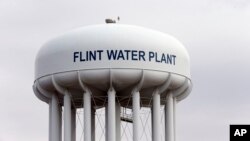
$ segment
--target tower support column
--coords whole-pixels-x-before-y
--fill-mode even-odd
[[[152,121],[152,140],[155,141],[160,141],[160,131],[161,127],[159,126],[161,126],[160,119],[160,93],[159,95],[158,91],[155,91],[153,95],[153,105],[152,110],[153,108],[152,115],[153,113],[152,118],[153,118]]]
[[[105,141],[108,141],[108,103],[106,103],[105,108]]]
[[[133,112],[132,110],[133,116],[132,114],[133,118],[133,141],[139,141],[139,129],[140,131],[139,127],[140,117],[139,119],[140,105],[140,95],[139,91],[136,91],[132,93],[132,108]]]
[[[49,121],[51,125],[49,126],[50,128],[50,133],[49,137],[51,141],[60,141],[61,137],[60,138],[61,134],[61,130],[59,129],[61,129],[60,125],[61,127],[60,121],[61,123],[61,114],[60,107],[57,95],[55,94],[53,94],[51,98],[50,109],[50,116],[49,116],[51,120]]]
[[[62,141],[62,106],[59,106],[59,123],[60,121],[59,125],[60,123],[59,128],[60,126],[59,131],[60,136],[59,134],[60,139],[58,140]]]
[[[52,137],[51,139],[52,135],[52,128],[51,130],[52,126],[51,123],[52,125],[52,98],[49,102],[49,132],[48,133],[49,137],[49,141],[52,141]]]
[[[71,137],[72,137],[71,141],[76,141],[76,108],[73,107],[71,110],[72,110],[71,113],[71,120],[72,118],[71,122],[72,126],[72,131],[71,129],[72,133],[71,131]]]
[[[72,137],[71,133],[72,133],[71,117],[71,100],[69,92],[66,89],[64,96],[64,141],[71,141]]]
[[[93,106],[91,109],[91,133],[92,137],[91,135],[91,141],[95,141],[95,113],[96,111]]]
[[[116,141],[116,129],[115,114],[115,97],[116,93],[114,89],[111,87],[108,92],[108,141]]]
[[[89,91],[85,91],[83,96],[84,98],[83,102],[84,104],[84,141],[91,141],[91,95]]]
[[[166,98],[165,113],[165,140],[168,141],[174,141],[174,129],[175,131],[174,126],[174,106],[173,95],[172,93],[168,93]]]
[[[173,121],[174,119],[173,126],[174,130],[173,133],[174,131],[173,136],[174,134],[173,140],[176,141],[177,140],[176,137],[176,107],[177,101],[175,96],[173,99]]]
[[[116,108],[115,106],[116,110],[116,141],[121,141],[121,107],[117,99],[116,102]]]

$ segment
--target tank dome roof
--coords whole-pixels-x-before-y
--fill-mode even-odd
[[[175,73],[190,78],[190,66],[188,53],[183,45],[175,38],[167,34],[153,30],[137,26],[116,24],[104,24],[102,25],[93,25],[73,30],[48,42],[40,49],[36,58],[35,67],[35,79],[41,78],[41,77],[57,73],[80,70],[114,69],[137,69],[161,71]]]

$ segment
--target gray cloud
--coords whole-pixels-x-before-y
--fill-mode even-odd
[[[237,123],[248,124],[250,115],[247,111],[250,107],[249,100],[250,59],[249,55],[250,49],[250,9],[248,0],[219,0],[163,1],[154,2],[152,1],[128,1],[124,2],[112,1],[105,2],[95,1],[77,1],[73,2],[61,1],[33,1],[29,0],[19,1],[13,1],[1,0],[0,5],[0,77],[1,98],[0,101],[0,141],[32,140],[43,141],[47,139],[48,111],[48,106],[37,99],[34,95],[31,88],[33,81],[34,65],[35,55],[42,44],[52,38],[71,29],[87,25],[104,23],[104,19],[108,17],[115,18],[120,15],[122,24],[133,24],[147,27],[159,30],[174,35],[186,46],[191,58],[191,69],[194,86],[192,93],[188,98],[178,104],[177,115],[178,113],[177,124],[177,137],[179,141],[189,140],[196,141],[200,140],[207,141],[215,141],[228,140],[229,137],[228,132],[229,124]]]

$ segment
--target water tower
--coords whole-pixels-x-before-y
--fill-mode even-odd
[[[140,124],[140,112],[141,108],[150,108],[151,114],[152,141],[161,141],[160,136],[160,132],[162,124],[160,117],[160,108],[164,106],[164,127],[165,141],[175,141],[175,106],[177,102],[183,100],[190,93],[192,86],[190,75],[190,66],[188,53],[182,44],[172,36],[160,32],[145,28],[136,26],[116,24],[109,24],[88,26],[71,31],[56,38],[45,44],[40,50],[37,55],[35,63],[35,78],[33,88],[35,95],[41,100],[45,102],[49,105],[49,141],[75,141],[76,133],[76,110],[80,108],[84,109],[83,115],[84,119],[83,123],[84,129],[84,141],[95,141],[95,111],[101,108],[105,108],[105,141],[121,141],[121,121],[131,122],[133,128],[132,135],[133,141],[140,141],[139,133],[141,129]],[[132,111],[130,116],[126,116],[127,109]]]

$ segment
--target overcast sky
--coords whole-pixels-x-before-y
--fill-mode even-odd
[[[134,1],[130,0],[122,1],[84,1],[77,0],[69,2],[60,0],[56,1],[46,0],[0,0],[0,105],[0,141],[45,141],[48,137],[48,105],[38,100],[33,93],[32,86],[34,79],[34,64],[36,53],[43,43],[56,36],[72,29],[83,26],[95,24],[103,24],[105,18],[109,17],[114,18],[120,16],[122,24],[130,24],[142,26],[158,30],[173,35],[185,45],[190,55],[191,61],[191,69],[192,79],[194,86],[193,90],[189,97],[178,104],[177,108],[177,141],[229,141],[229,124],[250,124],[250,21],[250,0],[178,0],[152,1],[148,0]]]

